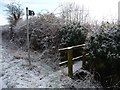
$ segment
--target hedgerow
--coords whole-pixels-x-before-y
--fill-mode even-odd
[[[120,67],[119,69],[120,63],[120,28],[116,25],[104,24],[100,26],[100,28],[90,35],[89,38],[88,37],[86,44],[87,42],[87,47],[89,51],[89,55],[90,55],[88,59],[88,63],[86,67],[88,70],[92,70],[93,72],[93,70],[99,74],[99,78],[101,79],[100,81],[103,86],[106,87],[116,87],[120,86]]]

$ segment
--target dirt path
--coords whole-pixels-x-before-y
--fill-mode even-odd
[[[7,86],[7,87],[12,88],[62,88],[64,87],[66,83],[63,82],[68,81],[71,83],[72,82],[70,78],[67,75],[67,68],[63,70],[60,70],[56,72],[54,72],[52,68],[48,65],[42,62],[42,63],[39,61],[32,62],[32,68],[31,70],[29,66],[28,65],[28,61],[23,58],[22,59],[20,58],[16,59],[14,56],[24,55],[23,57],[26,57],[26,53],[21,51],[16,51],[8,49],[7,48],[3,46],[3,53],[2,51],[3,56],[2,67],[3,69],[2,76],[3,74],[2,78],[4,82]]]
[[[63,87],[62,82],[64,82],[60,79],[64,77],[63,76],[61,72],[60,71],[56,72],[54,72],[52,68],[48,65],[44,63],[39,60],[33,60],[32,62],[32,66],[30,67],[28,66],[28,62],[25,58],[27,57],[27,52],[24,52],[20,50],[17,50],[17,51],[12,48],[11,48],[6,47],[6,45],[2,45],[0,49],[2,49],[2,56],[1,61],[2,59],[1,63],[2,69],[1,71],[3,72],[0,72],[1,76],[1,81],[3,81],[8,88],[59,88]],[[69,79],[66,75],[64,78],[68,78]],[[22,56],[24,58],[21,58]],[[19,56],[20,58],[18,58]],[[38,59],[37,57],[36,59]]]

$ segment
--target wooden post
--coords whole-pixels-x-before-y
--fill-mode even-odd
[[[82,66],[83,70],[84,69],[86,64],[86,54],[84,49],[83,51],[83,55]]]
[[[72,63],[73,65],[72,60],[72,49],[69,49],[67,53],[68,55],[68,74],[71,79],[73,76],[73,67]]]

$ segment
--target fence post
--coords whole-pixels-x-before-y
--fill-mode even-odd
[[[73,76],[73,67],[72,63],[73,65],[72,58],[72,49],[69,49],[67,53],[68,55],[68,74],[71,79]]]
[[[82,66],[83,70],[84,69],[86,64],[86,54],[84,49],[83,51],[83,55]]]

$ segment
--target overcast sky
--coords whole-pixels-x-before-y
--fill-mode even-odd
[[[95,20],[99,21],[106,20],[110,20],[117,19],[118,17],[118,1],[120,0],[0,0],[0,25],[3,25],[7,24],[6,14],[4,10],[5,10],[5,5],[10,3],[11,2],[20,2],[18,3],[22,4],[22,6],[25,12],[25,8],[28,7],[30,9],[35,11],[35,13],[37,13],[41,11],[41,10],[45,10],[45,9],[51,12],[52,12],[60,5],[67,2],[74,2],[80,6],[84,6],[88,11],[89,9],[89,13],[92,20],[94,19]],[[58,9],[54,12],[59,12],[59,7]]]

